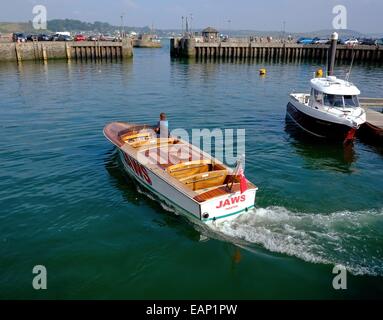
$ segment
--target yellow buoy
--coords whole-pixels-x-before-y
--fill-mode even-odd
[[[320,69],[317,69],[316,73],[316,77],[318,78],[322,78],[323,76],[323,71],[320,67]]]
[[[263,68],[259,70],[259,74],[262,75],[266,75],[266,70],[267,69]]]

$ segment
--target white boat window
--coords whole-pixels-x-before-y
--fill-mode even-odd
[[[337,107],[344,107],[343,97],[342,95],[338,95],[324,94],[324,103],[326,106]]]
[[[323,93],[319,91],[315,90],[314,89],[314,94],[315,100],[316,102],[322,104],[323,102]]]
[[[357,96],[345,95],[344,97],[344,101],[345,107],[359,107],[359,103],[358,98]]]

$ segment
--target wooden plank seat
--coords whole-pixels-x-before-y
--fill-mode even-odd
[[[224,187],[226,188],[227,186],[227,184],[223,183],[225,184],[213,186],[208,188],[198,189],[200,190],[195,190],[195,191],[198,195],[203,194],[216,189]]]
[[[125,134],[121,136],[122,141],[131,144],[135,142],[148,140],[152,138],[153,138],[153,134],[150,132],[130,132],[132,133]]]
[[[214,171],[204,172],[192,175],[184,178],[180,178],[179,181],[183,183],[193,190],[197,190],[201,189],[210,188],[210,187],[222,185],[224,182],[229,171],[225,170],[218,170]]]
[[[157,148],[161,147],[159,148],[165,147],[170,145],[174,145],[179,143],[179,139],[169,138],[156,138],[145,141],[139,141],[131,145],[136,148],[140,148],[140,151],[142,151]]]
[[[176,144],[169,145],[169,148],[161,148],[161,147],[145,150],[142,151],[145,157],[149,157],[152,163],[157,163],[159,167],[165,170],[169,167],[173,165],[182,164],[188,162],[205,160],[202,158],[203,154],[195,152],[190,145],[185,144],[181,142]]]
[[[168,167],[167,170],[170,175],[178,179],[179,179],[187,177],[200,173],[207,172],[210,170],[211,164],[211,160],[199,160],[195,161],[185,162],[173,165]]]

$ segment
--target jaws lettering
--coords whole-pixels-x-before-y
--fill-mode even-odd
[[[150,184],[151,186],[152,182],[147,171],[145,167],[141,165],[138,161],[132,158],[126,154],[124,152],[124,157],[128,166],[135,172],[135,174],[143,179],[149,184]]]
[[[223,200],[221,200],[218,206],[216,206],[217,209],[232,205],[234,205],[240,202],[242,202],[246,200],[246,196],[245,195],[242,195],[238,196]]]

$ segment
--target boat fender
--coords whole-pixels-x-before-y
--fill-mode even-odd
[[[322,78],[323,76],[323,71],[320,67],[319,69],[317,69],[315,76],[316,74],[316,78]]]

